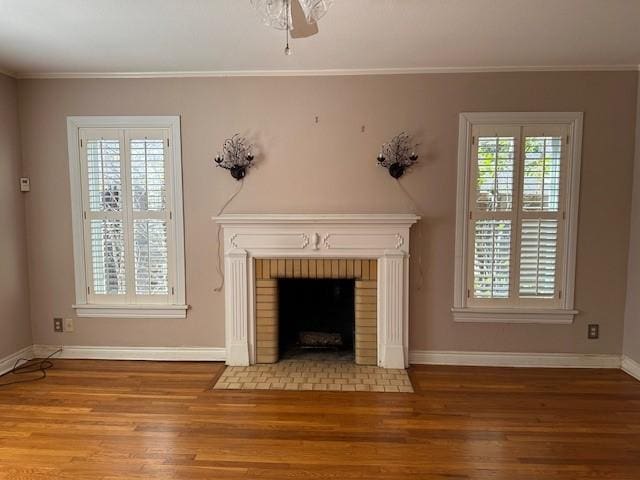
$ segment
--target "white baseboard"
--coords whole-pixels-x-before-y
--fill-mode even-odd
[[[640,380],[640,364],[626,357],[618,355],[596,354],[530,353],[439,351],[424,351],[414,350],[409,355],[411,364],[467,366],[524,367],[569,368],[621,368],[626,372]],[[64,346],[62,352],[55,358],[76,359],[121,360],[180,361],[225,361],[226,351],[224,347],[122,347],[100,346]],[[18,358],[45,357],[61,347],[50,345],[33,345],[0,360],[0,374],[10,370]]]
[[[573,368],[609,368],[616,369],[621,367],[621,355],[579,354],[544,353],[481,352],[441,351],[411,351],[409,356],[411,364],[444,365],[469,366],[521,367]]]
[[[33,350],[33,346],[28,346],[12,354],[0,359],[0,376],[8,372],[14,368],[16,361],[22,358],[27,359],[31,359],[34,355]]]
[[[638,380],[640,380],[640,363],[636,362],[627,356],[622,356],[622,362],[621,367],[623,371],[632,376]]]
[[[123,347],[101,346],[64,346],[61,353],[57,354],[54,358],[76,359],[119,360],[140,360],[163,361],[224,361],[226,354],[225,348],[213,347]],[[47,356],[61,347],[50,345],[34,345],[34,352],[41,357]]]

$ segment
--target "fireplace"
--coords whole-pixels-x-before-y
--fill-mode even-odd
[[[306,281],[333,280],[353,283],[353,340],[343,336],[343,343],[352,342],[356,363],[401,369],[408,365],[409,322],[408,317],[409,276],[408,271],[409,229],[420,218],[410,214],[301,215],[227,214],[213,219],[223,226],[223,238],[225,282],[225,320],[226,364],[231,365],[245,365],[277,362],[281,352],[280,319],[281,287],[289,280]],[[328,341],[326,336],[312,334],[341,333],[317,331],[306,328],[288,336],[289,342],[300,342],[300,333],[306,333],[306,343]]]
[[[279,279],[278,284],[278,336],[279,358],[297,358],[317,352],[333,358],[330,354],[339,358],[348,358],[354,355],[355,323],[355,279]]]
[[[363,365],[377,365],[377,293],[378,287],[377,276],[378,262],[374,259],[301,259],[269,258],[254,260],[256,320],[256,347],[255,363],[273,363],[279,360],[284,346],[281,341],[287,323],[291,323],[291,305],[283,305],[283,294],[288,290],[308,298],[312,297],[314,289],[318,297],[317,305],[298,309],[296,323],[309,324],[309,329],[300,331],[311,333],[342,333],[344,338],[347,333],[339,329],[330,332],[327,328],[312,329],[320,323],[315,320],[316,315],[339,316],[346,322],[353,324],[353,333],[350,338],[355,356],[355,363]],[[348,291],[347,285],[351,285],[351,297],[343,294],[341,299],[337,300],[335,294],[335,287],[342,287],[343,293]],[[351,301],[350,312],[345,309],[337,314],[339,304],[343,305]],[[353,320],[346,320],[347,315],[351,315]],[[325,322],[332,323],[333,319],[329,320],[325,318]],[[301,343],[298,335],[297,342]],[[292,337],[288,340],[297,340]]]

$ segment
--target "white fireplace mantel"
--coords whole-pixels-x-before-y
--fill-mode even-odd
[[[225,281],[225,318],[226,364],[244,366],[255,363],[255,313],[254,258],[374,258],[378,260],[377,283],[378,365],[387,368],[404,368],[408,365],[409,235],[410,227],[421,218],[412,214],[228,214],[212,218],[223,227],[223,237]]]

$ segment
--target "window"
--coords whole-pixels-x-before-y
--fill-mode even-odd
[[[456,321],[543,323],[571,323],[576,312],[573,308],[576,234],[582,123],[582,113],[472,113],[461,114],[459,148],[454,317]]]
[[[76,292],[76,308],[78,316],[105,317],[184,317],[186,311],[184,285],[184,252],[179,117],[68,117],[68,127],[73,218]]]

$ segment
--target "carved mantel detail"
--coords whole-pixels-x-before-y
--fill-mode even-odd
[[[312,234],[312,242],[313,244],[312,249],[315,251],[319,250],[320,235],[316,232]]]

